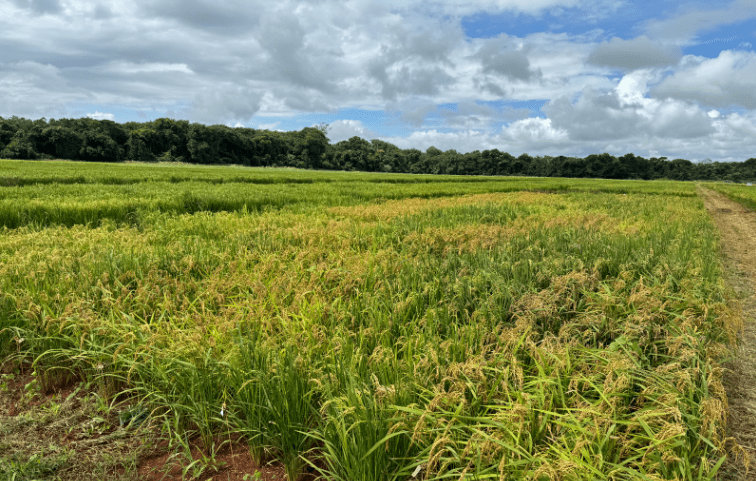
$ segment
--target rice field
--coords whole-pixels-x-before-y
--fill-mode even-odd
[[[210,452],[223,436],[241,437],[259,462],[282,462],[289,480],[297,480],[307,467],[329,480],[610,480],[713,479],[726,457],[725,421],[727,402],[720,378],[740,319],[727,308],[716,232],[692,183],[663,182],[395,175],[217,167],[0,161],[0,358],[33,363],[41,383],[54,383],[69,373],[94,382],[105,399],[128,399],[131,412],[148,413],[152,424],[176,446],[197,436]]]

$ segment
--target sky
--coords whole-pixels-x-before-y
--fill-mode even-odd
[[[204,0],[0,0],[0,117],[53,118],[89,117],[120,122],[151,120],[166,117],[204,123],[277,130],[294,130],[325,123],[332,143],[356,136],[384,140],[405,148],[470,151],[496,148],[514,154],[586,156],[595,153],[739,162],[756,156],[756,0],[701,1],[697,0],[314,0],[310,1]]]

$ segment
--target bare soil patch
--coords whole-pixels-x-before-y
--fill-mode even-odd
[[[98,396],[96,387],[73,377],[40,375],[29,365],[7,363],[0,367],[0,479],[32,479],[42,481],[87,481],[103,479],[118,481],[172,481],[197,479],[203,481],[282,481],[286,479],[283,467],[278,463],[261,466],[253,461],[247,442],[237,436],[217,440],[214,452],[203,448],[196,439],[190,443],[190,453],[171,447],[160,435],[159,424],[147,420],[136,427],[124,425],[118,413],[128,408],[128,400],[114,406]],[[314,473],[304,472],[301,481],[312,481]]]
[[[724,382],[727,390],[729,409],[728,432],[741,445],[745,452],[740,457],[729,462],[719,479],[726,480],[756,480],[756,213],[722,195],[701,187],[699,191],[709,213],[718,227],[721,234],[721,244],[727,270],[727,280],[737,295],[741,305],[744,322],[744,327],[733,359],[727,366]],[[750,463],[750,469],[745,468]]]
[[[145,447],[144,433],[119,427],[116,413],[82,381],[62,378],[60,383],[47,383],[34,370],[18,367],[5,367],[0,372],[0,479],[73,480],[111,479],[124,481],[132,479],[137,456]]]
[[[228,440],[216,439],[217,444],[222,446],[213,453],[200,446],[199,439],[191,442],[191,453],[184,453],[168,449],[164,446],[152,455],[146,456],[139,461],[137,479],[147,481],[175,481],[193,479],[204,481],[284,481],[286,478],[283,466],[278,463],[262,466],[258,465],[253,459],[246,441],[240,440]]]

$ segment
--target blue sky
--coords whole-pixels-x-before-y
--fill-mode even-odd
[[[175,0],[147,1],[0,0],[0,115],[32,118],[91,117],[125,122],[170,117],[204,123],[286,130],[327,123],[332,142],[357,136],[387,140],[402,147],[454,149],[463,152],[496,148],[517,155],[584,155],[603,152],[719,160],[743,160],[756,155],[756,0],[700,1],[544,0],[388,0],[248,1]]]

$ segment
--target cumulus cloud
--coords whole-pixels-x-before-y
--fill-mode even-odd
[[[361,121],[355,120],[337,120],[329,125],[327,134],[330,141],[336,143],[357,136],[367,139],[372,139],[378,137],[376,133],[365,127]]]
[[[414,0],[404,3],[399,0],[393,0],[390,2],[397,6],[401,5],[410,6],[422,5],[426,8],[432,8],[446,12],[462,15],[474,13],[481,11],[496,12],[508,11],[512,12],[537,13],[549,9],[572,7],[583,5],[587,3],[594,4],[610,5],[617,2],[586,2],[582,0],[470,0],[456,1],[452,3],[437,0],[425,1]]]
[[[568,132],[562,128],[555,128],[552,123],[552,119],[534,118],[530,118],[514,122],[503,130],[504,137],[510,141],[516,140],[520,142],[527,138],[528,144],[538,144],[546,142],[563,142],[568,140]]]
[[[500,108],[487,104],[483,104],[468,100],[459,102],[454,109],[445,108],[438,111],[445,127],[459,128],[467,130],[484,129],[488,128],[493,124],[504,122],[510,122],[528,118],[532,114],[532,110],[525,108],[514,108],[510,106],[506,106]]]
[[[651,38],[684,41],[690,41],[702,32],[715,29],[723,25],[739,22],[756,17],[756,0],[737,0],[729,3],[721,2],[712,2],[707,5],[717,7],[702,9],[698,6],[693,7],[681,4],[676,12],[668,18],[656,19],[646,22],[645,30]]]
[[[679,47],[672,45],[667,45],[653,41],[644,35],[630,40],[624,40],[616,37],[607,42],[603,42],[596,47],[588,58],[589,62],[596,65],[629,70],[643,68],[675,65],[681,56]]]
[[[62,9],[59,0],[13,0],[13,3],[20,8],[28,9],[37,14],[52,14],[59,13]]]
[[[435,129],[421,130],[413,131],[408,137],[381,137],[381,139],[403,148],[416,148],[424,151],[433,146],[444,151],[453,149],[462,152],[491,149],[501,146],[500,139],[485,131],[473,130],[465,130],[453,132],[442,132]]]
[[[188,67],[186,63],[173,63],[150,62],[138,63],[123,61],[113,61],[104,66],[103,70],[109,71],[120,74],[134,74],[141,75],[155,73],[194,74]]]
[[[509,94],[522,99],[541,87],[531,85],[542,69],[534,61],[549,64],[548,60],[531,52],[518,38],[506,44],[496,39],[466,40],[459,16],[482,11],[524,13],[535,13],[554,7],[613,4],[615,0],[488,0],[451,3],[391,0],[383,5],[361,0],[306,2],[281,1],[276,3],[234,0],[221,5],[204,0],[154,2],[121,0],[82,2],[43,0],[0,0],[0,39],[4,46],[4,58],[55,66],[62,85],[76,86],[81,93],[80,103],[120,104],[140,112],[149,105],[172,111],[192,120],[209,120],[208,115],[221,115],[213,122],[234,122],[250,112],[273,115],[352,108],[377,109],[391,102],[403,107],[425,101],[435,103],[496,99]],[[221,107],[230,106],[229,84],[246,92],[242,105],[224,114]],[[556,67],[542,89],[573,88]],[[49,95],[38,97],[42,110],[60,102],[60,88],[50,87]],[[38,11],[54,12],[53,5],[60,5],[60,12],[39,17]],[[6,69],[0,65],[0,79]],[[211,108],[216,99],[220,108]]]
[[[604,140],[608,141],[632,138],[667,138],[684,139],[705,136],[713,133],[712,119],[699,106],[683,101],[669,100],[657,100],[646,97],[646,84],[643,73],[626,76],[613,91],[604,92],[588,89],[574,102],[564,97],[554,99],[546,104],[543,110],[556,126],[565,130],[573,140]]]
[[[430,113],[437,111],[437,107],[435,103],[428,101],[415,103],[405,102],[401,106],[397,104],[392,106],[391,110],[395,110],[400,113],[400,119],[411,126],[416,127],[420,127]]]
[[[248,86],[232,85],[220,85],[213,88],[205,89],[198,93],[193,102],[190,116],[206,123],[217,123],[217,119],[224,118],[236,121],[250,119],[259,109],[262,96],[257,90]]]
[[[664,80],[652,90],[653,96],[694,101],[706,106],[717,108],[740,107],[751,109],[756,108],[756,53],[752,52],[726,50],[721,52],[717,58],[710,59],[699,57],[688,57],[684,67],[678,70]]]
[[[97,111],[93,113],[88,113],[85,115],[89,118],[97,120],[109,120],[113,121],[115,117],[114,114],[110,113],[104,113]]]
[[[498,76],[502,76],[510,80],[519,80],[526,81],[531,79],[540,75],[538,71],[531,69],[530,63],[528,57],[516,43],[505,37],[493,40],[486,43],[481,47],[474,57],[480,60],[483,73]]]
[[[565,153],[571,151],[581,155],[606,151],[618,155],[628,152],[650,156],[656,155],[679,156],[695,159],[708,157],[735,160],[747,153],[743,148],[749,141],[743,142],[741,135],[748,135],[756,126],[753,116],[746,117],[735,114],[714,114],[698,104],[686,100],[651,98],[648,85],[658,80],[658,72],[640,70],[625,75],[614,89],[606,91],[587,88],[574,101],[565,96],[551,100],[542,109],[548,119],[528,119],[513,123],[504,130],[511,141],[519,141],[521,146],[523,137],[535,140],[526,145],[541,145],[544,151],[558,152],[547,145],[551,142]]]
[[[381,94],[387,99],[395,100],[400,96],[434,96],[440,93],[441,89],[453,83],[455,79],[439,66],[414,66],[408,63],[391,65],[391,67],[379,67],[373,71],[382,84]]]
[[[711,158],[727,161],[742,160],[751,156],[756,135],[756,114],[726,113],[707,109],[693,102],[669,98],[659,99],[651,97],[649,86],[659,81],[660,73],[652,70],[639,70],[626,74],[614,89],[604,90],[588,87],[575,99],[564,96],[549,101],[543,108],[546,118],[528,118],[512,121],[499,130],[483,129],[467,129],[454,132],[444,132],[437,129],[419,130],[404,138],[388,137],[383,138],[400,146],[426,149],[432,145],[443,150],[453,149],[463,152],[496,148],[518,155],[524,152],[543,155],[576,155],[583,156],[599,152],[621,155],[630,152],[648,157],[654,156],[681,157],[693,160]]]
[[[107,115],[117,119],[127,111],[149,118],[166,115],[205,123],[259,125],[258,119],[282,119],[281,126],[305,112],[390,111],[393,130],[408,133],[383,138],[400,146],[452,148],[462,151],[498,148],[520,152],[564,154],[603,151],[662,152],[682,156],[701,151],[703,157],[726,158],[751,153],[756,145],[752,132],[756,100],[754,52],[723,52],[718,58],[680,57],[679,47],[702,41],[695,38],[701,31],[754,15],[756,0],[738,0],[710,10],[677,10],[673,16],[635,26],[644,35],[630,39],[610,38],[600,28],[580,34],[549,31],[501,35],[491,38],[468,38],[461,17],[482,12],[511,15],[528,20],[582,15],[596,17],[619,8],[620,0],[385,0],[320,0],[316,2],[233,0],[220,4],[205,0],[168,0],[161,2],[114,0],[0,0],[0,92],[0,115],[44,116]],[[382,127],[354,119],[333,122],[329,136],[337,141],[356,135],[372,139]],[[518,101],[536,104],[533,109],[501,107]],[[614,77],[618,70],[626,75],[620,80]]]
[[[271,123],[262,123],[256,124],[253,128],[261,130],[268,130],[275,131],[279,130],[280,122],[273,122]]]
[[[60,0],[61,12],[38,17],[38,10],[54,11],[50,5],[31,10],[29,0],[0,0],[0,39],[4,46],[4,58],[54,67],[56,82],[35,98],[41,113],[65,102],[117,105],[145,114],[145,107],[158,108],[192,120],[222,123],[251,120],[244,115],[294,115],[300,112],[323,112],[346,108],[379,109],[391,102],[410,125],[421,126],[425,114],[411,111],[413,105],[496,99],[511,95],[513,99],[530,98],[538,91],[560,92],[582,86],[588,78],[574,82],[558,67],[551,69],[542,86],[534,84],[543,68],[532,63],[550,64],[548,59],[535,53],[519,38],[466,40],[458,16],[481,11],[535,12],[556,6],[579,7],[587,0],[504,1],[434,2],[392,0],[385,4],[357,0],[304,3],[285,0],[277,3],[231,1],[219,6],[206,0],[156,2],[115,0],[84,3]],[[4,91],[6,106],[12,107],[6,97],[25,97],[28,90],[15,83]],[[11,73],[7,65],[0,65],[0,82]],[[562,58],[576,58],[561,51],[547,53]],[[553,38],[539,40],[542,46],[555,45]],[[591,7],[614,0],[588,0]],[[38,110],[25,108],[12,114],[29,114]],[[562,37],[559,48],[568,48],[569,39]]]
[[[0,115],[14,115],[34,117],[42,117],[63,116],[68,113],[70,104],[86,97],[86,91],[78,87],[69,85],[66,79],[62,77],[60,70],[53,66],[31,61],[24,61],[7,64],[0,64],[0,89],[3,93],[0,97]]]
[[[366,45],[369,58],[364,58],[368,78],[363,80],[363,85],[369,89],[371,83],[375,83],[382,98],[390,101],[421,96],[434,96],[455,83],[456,79],[452,58],[459,55],[457,51],[460,47],[464,47],[463,34],[459,25],[441,21],[431,21],[424,25],[417,25],[413,22],[397,23],[389,22],[388,28],[376,46],[372,47]],[[355,52],[359,64],[367,52],[363,51],[359,53]]]
[[[582,93],[576,102],[572,102],[566,97],[560,97],[550,101],[544,106],[543,110],[550,119],[557,125],[565,129],[573,139],[580,140],[614,139],[625,137],[631,132],[637,131],[642,118],[635,109],[623,108],[616,95],[610,92],[603,93],[590,89]]]
[[[138,2],[138,6],[147,16],[165,18],[196,29],[210,30],[216,33],[224,35],[236,35],[249,29],[250,25],[254,25],[258,19],[253,10],[245,7],[241,2],[230,1],[224,2],[216,2],[204,0],[163,0],[158,2]]]

